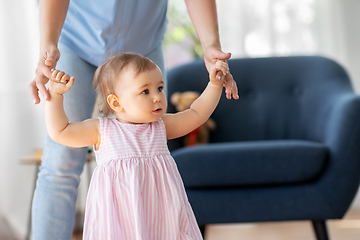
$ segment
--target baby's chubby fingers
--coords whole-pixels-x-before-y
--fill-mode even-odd
[[[56,79],[57,74],[61,71],[55,69],[51,69],[51,75],[52,79]]]
[[[64,72],[59,70],[53,69],[51,70],[52,74],[52,80],[54,80],[58,81],[62,83],[66,83],[70,80],[70,76]]]
[[[69,75],[69,78],[67,82],[66,83],[67,88],[69,89],[73,86],[75,78],[74,76],[70,77]]]
[[[69,74],[65,74],[61,77],[60,81],[63,83],[67,83],[70,79],[70,75]]]
[[[223,77],[220,69],[215,66],[214,65],[210,71],[209,75],[210,79],[210,82],[216,85],[222,85],[223,83],[224,77]]]
[[[216,78],[216,74],[217,72],[216,67],[213,67],[210,72],[209,74],[210,78],[210,80],[215,80]]]
[[[65,72],[61,71],[59,71],[56,76],[56,80],[62,82],[62,83],[66,83],[69,79],[70,78],[69,75],[65,74]]]
[[[221,71],[224,76],[229,73],[229,67],[227,61],[223,60],[219,60],[215,63],[215,67],[219,70],[217,71]]]

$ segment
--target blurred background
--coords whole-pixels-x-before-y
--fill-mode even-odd
[[[322,55],[336,60],[347,69],[356,91],[360,93],[360,26],[360,1],[354,0],[217,0],[220,33],[223,50],[231,52],[233,58],[298,55]],[[39,37],[38,20],[38,0],[0,0],[0,98],[3,105],[0,128],[1,139],[0,176],[0,229],[12,234],[15,239],[22,239],[26,234],[37,167],[35,164],[25,164],[20,160],[42,147],[44,132],[43,102],[35,107],[28,93],[28,84],[34,78],[36,65],[38,58]],[[202,56],[203,52],[190,21],[183,0],[169,0],[169,21],[168,30],[164,43],[167,69],[193,60]],[[77,206],[79,215],[77,224],[81,225],[88,183],[88,174],[84,171],[79,191]],[[360,210],[360,197],[356,197],[352,207]],[[96,164],[90,163],[92,168]]]

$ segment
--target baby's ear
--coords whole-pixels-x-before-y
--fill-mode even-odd
[[[118,112],[122,111],[123,109],[120,103],[118,96],[114,94],[109,94],[107,97],[107,103],[113,111]]]
[[[179,103],[180,97],[181,96],[180,92],[176,92],[172,94],[171,98],[171,102],[174,106],[175,105]]]

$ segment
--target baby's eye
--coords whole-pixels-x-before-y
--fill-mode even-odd
[[[148,95],[149,94],[149,90],[147,89],[143,91],[142,91],[141,95],[142,94]]]
[[[162,86],[158,88],[158,92],[162,92],[163,91],[163,87]]]

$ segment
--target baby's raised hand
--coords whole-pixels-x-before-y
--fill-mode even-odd
[[[70,77],[70,75],[65,73],[65,72],[54,69],[52,69],[51,72],[52,73],[51,78],[48,84],[48,88],[50,93],[63,94],[68,91],[69,91],[72,86],[73,86],[75,77]]]
[[[213,68],[211,70],[209,75],[210,81],[212,84],[219,85],[223,85],[225,80],[225,77],[228,73],[229,75],[229,67],[227,61],[223,60],[218,60],[215,64]]]

